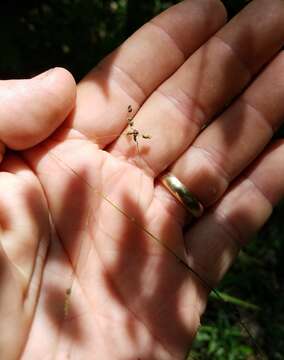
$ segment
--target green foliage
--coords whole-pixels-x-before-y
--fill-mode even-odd
[[[240,328],[236,325],[232,326],[229,321],[227,313],[220,309],[217,314],[217,318],[215,322],[211,324],[202,326],[198,334],[191,356],[195,359],[237,360],[249,359],[248,357],[253,355],[253,350],[250,346],[243,344],[243,335]]]
[[[234,360],[252,360],[256,359],[271,360],[283,360],[284,348],[284,304],[283,300],[284,290],[283,278],[284,272],[282,264],[284,256],[284,225],[283,221],[284,205],[284,200],[274,211],[273,215],[263,229],[240,255],[238,260],[219,286],[220,291],[233,295],[250,303],[257,305],[259,309],[251,310],[241,304],[237,307],[241,316],[235,316],[229,307],[213,298],[210,301],[199,332],[191,354],[191,359]],[[246,326],[263,352],[261,357],[240,322]]]

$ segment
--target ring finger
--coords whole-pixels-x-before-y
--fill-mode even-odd
[[[205,207],[211,205],[221,197],[232,180],[239,174],[251,163],[270,141],[274,131],[278,128],[283,120],[284,110],[283,98],[284,94],[284,85],[283,81],[284,69],[284,52],[281,52],[268,66],[252,85],[243,93],[241,97],[216,120],[200,134],[190,147],[173,165],[171,172],[192,191]]]

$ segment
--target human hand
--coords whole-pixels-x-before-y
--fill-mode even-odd
[[[198,328],[200,317],[205,307],[208,291],[196,276],[190,273],[165,246],[190,265],[203,279],[214,285],[220,280],[249,236],[260,228],[271,213],[273,205],[283,196],[283,142],[277,142],[263,149],[270,142],[273,130],[279,126],[283,118],[283,53],[279,54],[258,76],[249,87],[245,88],[258,71],[275,56],[283,44],[284,29],[283,25],[284,7],[281,1],[255,1],[213,37],[214,32],[225,23],[225,11],[218,1],[185,1],[166,12],[141,29],[116,51],[107,58],[79,84],[75,111],[49,139],[18,157],[8,154],[2,165],[2,170],[16,175],[1,175],[19,181],[20,192],[16,218],[24,220],[24,228],[32,235],[28,251],[18,250],[22,243],[22,230],[17,226],[9,239],[14,239],[13,262],[33,280],[26,282],[24,291],[10,290],[7,302],[12,298],[20,307],[24,300],[31,304],[27,324],[35,310],[30,331],[19,322],[17,338],[27,342],[21,359],[43,358],[104,359],[182,359]],[[184,235],[185,211],[159,182],[158,177],[168,167],[199,199],[208,210]],[[130,103],[135,110],[134,124],[141,134],[151,134],[151,140],[138,138],[139,150],[126,130],[120,135],[127,125],[127,108]],[[5,181],[1,192],[9,197],[3,204],[10,203],[14,207],[15,187],[7,189]],[[3,326],[9,336],[17,319],[12,311]],[[72,107],[71,101],[61,105],[60,116],[53,117],[60,122]],[[65,97],[73,99],[74,90],[71,81],[66,79]],[[47,261],[42,263],[45,244],[51,232],[51,240]],[[4,278],[2,288],[18,281]],[[34,303],[42,274],[39,301]],[[47,220],[49,212],[55,229],[50,228]],[[3,139],[12,149],[19,141],[10,143]],[[236,95],[237,100],[222,112]],[[211,121],[210,125],[200,133],[201,127]],[[35,259],[39,259],[40,266],[33,267]],[[8,261],[3,257],[3,270]],[[27,142],[21,148],[34,145]],[[24,255],[24,266],[20,255]]]

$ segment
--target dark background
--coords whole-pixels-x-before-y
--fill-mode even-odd
[[[77,80],[90,70],[102,57],[113,49],[150,18],[177,1],[147,0],[143,1],[125,0],[112,1],[108,0],[76,0],[16,1],[1,1],[0,8],[0,40],[1,46],[0,79],[30,77],[53,66],[62,66],[71,71]],[[276,360],[284,359],[284,283],[283,279],[284,271],[282,264],[284,257],[284,204],[282,203],[275,210],[270,220],[247,248],[243,250],[237,262],[218,288],[221,292],[234,297],[230,302],[238,303],[239,315],[236,316],[231,307],[212,297],[193,348],[191,355],[193,359],[244,360],[257,360],[257,352],[240,322],[247,326],[265,354],[263,359]],[[223,0],[231,18],[248,2],[244,0]],[[283,137],[284,132],[281,128],[275,137]],[[248,308],[249,304],[255,305],[258,309]]]
[[[30,76],[52,66],[63,66],[70,70],[78,81],[100,59],[118,45],[146,21],[166,8],[179,1],[145,0],[147,1],[123,0],[114,1],[106,0],[52,0],[40,1],[32,0],[26,1],[2,0],[0,4],[0,39],[2,48],[0,66],[0,77],[2,78]],[[226,0],[225,3],[231,16],[239,10],[247,1],[243,0]]]

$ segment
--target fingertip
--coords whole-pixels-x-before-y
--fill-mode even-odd
[[[60,67],[55,67],[39,75],[39,77],[33,78],[32,81],[35,79],[40,80],[41,84],[47,92],[47,95],[51,95],[53,94],[57,97],[59,105],[61,108],[64,106],[67,112],[71,110],[69,109],[74,106],[76,97],[76,84],[75,80],[73,76],[67,69]]]
[[[223,2],[220,0],[212,0],[212,1],[218,10],[220,15],[220,17],[223,21],[224,25],[228,20],[228,14],[227,9]]]

